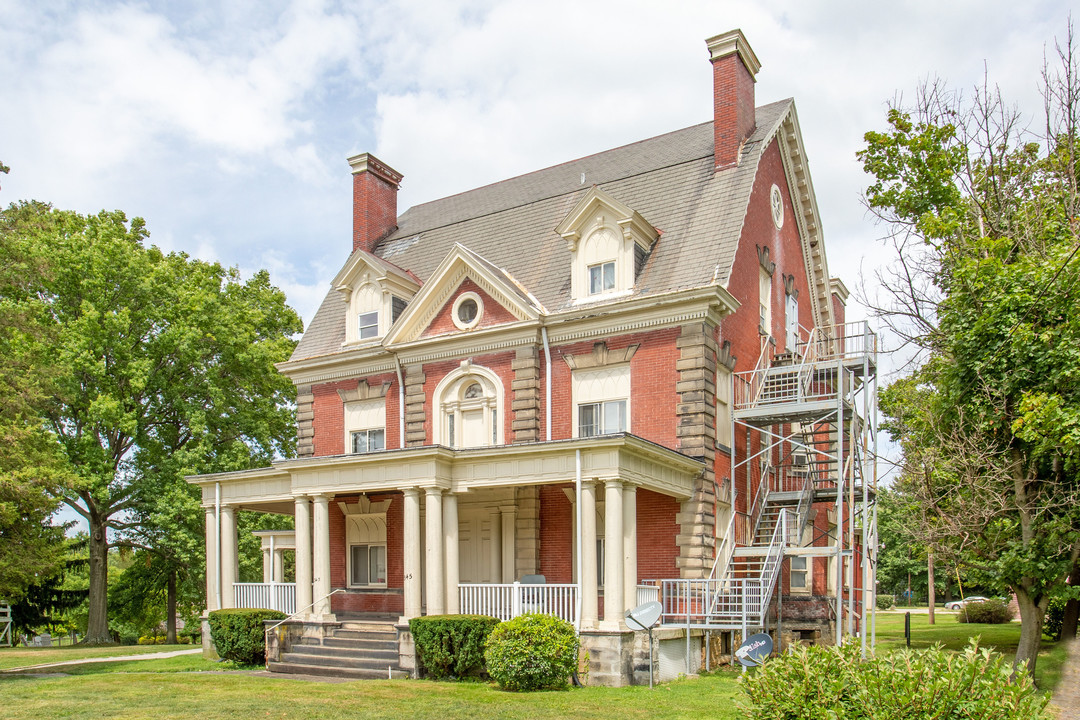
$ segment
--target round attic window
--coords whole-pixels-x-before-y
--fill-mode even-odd
[[[477,326],[483,314],[483,302],[479,295],[473,292],[464,292],[456,299],[452,309],[452,319],[456,327],[462,330],[468,330]]]
[[[784,206],[782,194],[778,186],[774,184],[771,188],[770,197],[770,202],[772,218],[775,225],[778,229],[782,228],[784,221]]]

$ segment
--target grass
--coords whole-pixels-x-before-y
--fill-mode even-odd
[[[472,720],[507,718],[574,718],[578,720],[609,720],[613,717],[658,720],[708,717],[722,719],[742,717],[733,701],[739,692],[733,674],[721,673],[664,684],[651,691],[645,686],[616,689],[593,687],[557,692],[505,693],[486,683],[445,683],[407,680],[322,683],[293,679],[217,673],[166,674],[160,673],[125,674],[107,673],[72,677],[31,679],[8,676],[0,679],[0,693],[4,698],[5,717],[13,720],[48,717],[79,718],[224,718],[249,717],[272,718],[354,718],[361,714],[367,720],[408,718],[418,720],[468,716]]]
[[[931,626],[926,613],[911,613],[911,648],[927,648],[939,643],[947,649],[957,651],[963,649],[973,636],[979,636],[980,646],[991,647],[1012,661],[1015,656],[1020,634],[1020,623],[1016,621],[1002,624],[957,623],[955,612],[938,610],[935,614],[937,623]],[[1067,651],[1064,643],[1048,641],[1044,636],[1036,665],[1034,679],[1037,686],[1045,690],[1054,690],[1060,678]],[[904,611],[892,612],[877,612],[877,647],[879,653],[905,647],[904,626]]]
[[[191,649],[192,645],[147,646],[64,647],[60,648],[0,648],[0,670],[33,665],[91,658],[120,656]]]

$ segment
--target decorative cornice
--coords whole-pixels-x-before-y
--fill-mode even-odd
[[[731,353],[731,343],[729,340],[725,340],[720,347],[717,358],[717,362],[725,367],[730,371],[734,371],[736,365],[737,357]]]
[[[761,64],[745,37],[741,29],[736,29],[706,40],[707,46],[710,52],[710,61],[714,62],[732,54],[737,53],[753,79],[760,70]]]
[[[385,398],[391,383],[387,382],[377,386],[370,386],[367,379],[359,380],[355,389],[349,390],[337,390],[338,394],[343,402],[352,402]]]
[[[771,277],[775,271],[776,263],[770,259],[771,252],[769,247],[764,245],[756,245],[759,262],[760,265]]]
[[[625,363],[630,361],[640,346],[638,343],[619,350],[609,350],[605,341],[595,342],[591,352],[574,355],[562,355],[563,359],[571,369],[585,369]]]
[[[396,189],[400,186],[403,175],[390,167],[370,153],[364,153],[347,158],[353,175],[369,172],[375,176],[390,184]]]

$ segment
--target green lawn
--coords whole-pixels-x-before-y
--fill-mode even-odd
[[[233,720],[237,717],[327,719],[344,718],[434,720],[467,716],[471,720],[506,718],[565,718],[605,720],[624,718],[659,720],[742,717],[733,701],[738,692],[733,674],[718,674],[664,684],[651,691],[648,687],[575,689],[561,692],[505,693],[486,683],[442,683],[410,680],[327,683],[232,674],[208,673],[169,674],[153,673],[126,674],[110,673],[70,677],[33,679],[14,676],[0,677],[0,693],[4,698],[4,716],[12,720],[46,718],[226,718]]]
[[[981,646],[991,647],[1012,660],[1019,642],[1020,626],[1018,621],[995,625],[957,623],[955,612],[939,610],[935,613],[936,625],[930,626],[926,612],[911,612],[912,648],[926,648],[938,643],[949,650],[962,650],[968,643],[971,636],[979,636]],[[1062,667],[1066,657],[1065,643],[1054,643],[1043,638],[1034,678],[1037,686],[1046,690],[1053,690],[1060,678]],[[904,647],[904,612],[877,612],[877,646],[878,653]]]
[[[153,645],[149,646],[68,647],[58,648],[0,648],[0,670],[25,666],[89,658],[121,656],[158,652],[165,652],[192,648],[191,645]]]

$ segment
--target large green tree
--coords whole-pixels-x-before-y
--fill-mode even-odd
[[[87,643],[108,642],[107,562],[109,543],[122,541],[169,488],[182,487],[183,474],[243,468],[264,463],[293,451],[293,387],[273,367],[290,354],[301,321],[263,271],[243,281],[236,271],[148,245],[145,224],[118,211],[86,216],[27,202],[4,210],[9,217],[25,217],[23,237],[53,268],[37,288],[36,301],[46,304],[50,335],[48,350],[59,367],[58,390],[44,412],[49,427],[77,478],[63,501],[86,519],[89,527],[89,613]]]
[[[985,85],[964,96],[932,84],[923,88],[914,107],[890,109],[888,131],[867,133],[861,159],[874,180],[866,195],[869,207],[888,223],[897,257],[881,277],[884,295],[872,302],[894,330],[915,349],[914,373],[885,391],[882,404],[906,457],[900,487],[921,506],[921,519],[911,531],[928,546],[996,579],[1016,593],[1023,623],[1016,661],[1034,669],[1047,602],[1063,585],[1080,552],[1080,257],[1078,178],[1080,174],[1080,66],[1070,27],[1054,65],[1043,69],[1044,110],[1040,133],[1031,132],[998,91]]]
[[[18,603],[28,588],[59,572],[64,559],[63,528],[53,526],[51,518],[57,507],[58,491],[71,476],[40,414],[56,390],[56,367],[46,349],[50,336],[45,318],[45,305],[37,301],[34,290],[49,273],[49,267],[24,240],[18,217],[0,216],[0,357],[4,358],[0,365],[0,599]],[[7,169],[0,163],[0,173]]]

